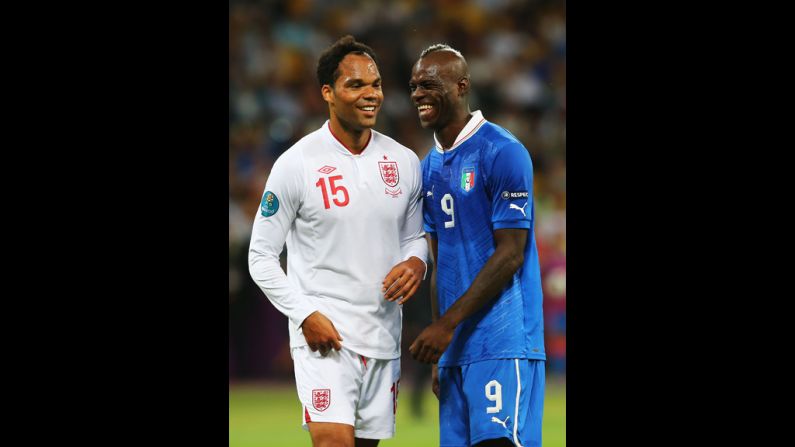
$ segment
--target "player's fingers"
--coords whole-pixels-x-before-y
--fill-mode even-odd
[[[393,301],[397,297],[396,293],[400,290],[401,286],[400,278],[398,278],[388,287],[386,292],[384,295],[385,299],[389,301]]]
[[[389,292],[389,301],[393,301],[401,296],[406,289],[407,291],[407,285],[412,278],[410,274],[405,274],[397,279],[393,288]]]
[[[342,338],[333,323],[330,323],[331,329],[329,336],[326,340],[327,346],[329,350],[333,348],[338,351],[342,348],[341,344]]]
[[[409,349],[414,359],[419,361],[422,350],[423,344],[422,340],[418,337],[412,344]]]
[[[343,341],[342,337],[336,329],[332,322],[332,329],[336,340]]]
[[[391,288],[386,298],[389,301],[394,301],[398,299],[402,294],[403,286],[399,281],[396,281],[394,287]]]
[[[384,294],[385,299],[389,300],[390,299],[392,290],[398,285],[397,278],[394,279],[396,280],[393,280],[382,288],[382,290]]]
[[[400,267],[396,267],[392,269],[383,282],[382,290],[387,290],[392,283],[406,277],[410,276],[412,270],[405,266]]]
[[[400,275],[399,269],[393,268],[387,275],[382,282],[382,292],[386,292],[391,284],[397,279]]]
[[[431,364],[435,363],[438,358],[436,352],[433,348],[429,348],[428,353],[426,357],[426,363],[430,363]]]
[[[399,304],[402,304],[409,300],[416,292],[419,286],[419,282],[415,281],[412,281],[412,284],[408,290],[408,291],[404,293],[402,299],[400,299]],[[403,288],[409,288],[407,287],[409,286],[405,287]]]
[[[424,345],[421,350],[420,355],[420,361],[424,363],[429,363],[431,356],[431,349],[428,345]]]
[[[411,275],[407,275],[403,277],[403,278],[400,284],[400,295],[396,295],[398,296],[405,295],[414,285],[418,281]]]
[[[403,292],[403,296],[397,304],[402,304],[409,300],[417,291],[420,287],[419,281],[411,280],[402,288],[406,291]]]
[[[423,346],[420,352],[419,359],[422,363],[428,363],[428,348],[427,346]]]

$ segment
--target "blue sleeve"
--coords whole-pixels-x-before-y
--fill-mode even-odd
[[[433,197],[427,195],[430,191],[432,195],[432,189],[430,183],[430,162],[431,152],[421,161],[422,182],[423,182],[422,190],[423,204],[423,225],[424,231],[430,235],[434,239],[436,239],[436,230],[431,209]]]
[[[511,228],[531,229],[533,214],[533,167],[528,151],[523,145],[517,142],[511,142],[494,149],[491,166],[487,173],[492,204],[492,223],[494,229]]]

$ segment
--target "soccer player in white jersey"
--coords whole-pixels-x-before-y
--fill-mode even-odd
[[[307,135],[281,155],[272,167],[253,227],[249,253],[249,273],[275,307],[288,317],[291,350],[304,428],[309,430],[314,446],[371,447],[394,435],[400,371],[401,305],[415,293],[426,273],[427,246],[422,225],[422,208],[420,162],[414,152],[373,129],[383,98],[381,80],[374,50],[346,35],[326,50],[319,59],[317,73],[323,99],[328,103],[330,118],[321,128]],[[278,257],[287,243],[287,275],[281,270]]]

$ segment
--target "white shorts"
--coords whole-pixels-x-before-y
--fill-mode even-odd
[[[304,429],[308,430],[307,422],[327,422],[348,424],[354,426],[354,437],[366,439],[384,439],[393,438],[395,431],[395,419],[400,373],[400,359],[382,360],[367,358],[345,348],[339,351],[331,350],[324,358],[319,351],[313,352],[307,345],[291,349],[299,399],[303,406],[302,424]]]

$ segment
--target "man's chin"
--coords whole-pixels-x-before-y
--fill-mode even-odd
[[[365,128],[373,128],[376,124],[376,117],[373,118],[365,119],[359,121],[359,123],[360,127]]]

